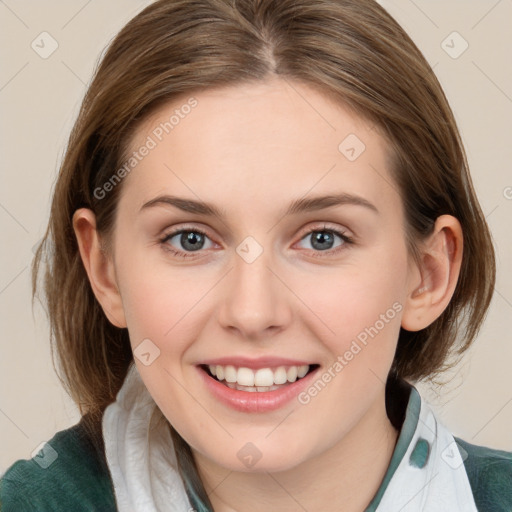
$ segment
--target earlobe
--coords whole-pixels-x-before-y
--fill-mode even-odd
[[[91,209],[82,208],[75,211],[73,218],[73,227],[77,240],[82,261],[94,294],[110,322],[114,325],[121,328],[127,327],[120,293],[116,282],[113,259],[105,253],[102,247],[100,238],[96,229],[96,218]]]
[[[463,242],[462,229],[459,222],[454,216],[444,215],[437,219],[432,233],[426,241],[422,243],[420,250],[421,254],[420,261],[414,272],[415,276],[411,280],[411,290],[407,296],[402,319],[402,328],[411,331],[417,331],[425,328],[432,323],[441,315],[448,305],[456,288],[462,262]]]

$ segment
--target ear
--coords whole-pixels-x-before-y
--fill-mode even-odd
[[[462,229],[459,222],[455,217],[448,215],[442,215],[436,220],[433,231],[426,241],[421,244],[420,251],[421,256],[419,265],[415,265],[414,276],[411,280],[411,286],[406,300],[401,324],[404,329],[411,331],[418,331],[430,325],[440,316],[448,305],[455,290],[461,268],[463,248],[463,238]]]
[[[96,218],[91,209],[82,208],[75,211],[73,218],[73,227],[77,240],[82,261],[88,276],[94,294],[110,322],[114,325],[121,328],[127,327],[120,293],[116,282],[113,258],[106,253],[102,247],[101,240],[96,229]]]

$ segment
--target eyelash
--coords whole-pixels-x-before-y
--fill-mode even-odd
[[[313,233],[322,232],[327,232],[338,236],[343,242],[343,244],[334,249],[330,249],[323,251],[313,251],[313,257],[322,257],[321,254],[326,253],[330,255],[335,255],[340,251],[346,249],[346,246],[354,244],[354,239],[345,234],[345,232],[338,229],[328,227],[327,225],[322,226],[324,227],[311,229],[302,234],[300,240],[302,240]],[[159,240],[163,250],[167,251],[180,258],[187,259],[185,258],[195,257],[194,252],[201,252],[199,251],[187,252],[177,250],[168,244],[168,241],[178,234],[194,232],[209,238],[207,233],[202,229],[195,227],[183,227],[166,234]]]

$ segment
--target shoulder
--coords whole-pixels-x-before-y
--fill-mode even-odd
[[[116,510],[114,494],[109,472],[105,462],[86,430],[83,421],[68,429],[58,432],[41,449],[31,460],[17,460],[2,476],[0,482],[0,507],[2,512],[55,511],[65,510],[82,511],[100,510],[105,511]]]
[[[471,444],[459,438],[454,438],[459,448],[478,509],[487,512],[512,512],[512,452],[509,452]]]

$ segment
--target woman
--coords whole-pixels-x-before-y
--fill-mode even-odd
[[[77,426],[56,434],[34,460],[17,462],[4,474],[0,497],[4,510],[211,510],[423,510],[509,510],[512,506],[512,454],[456,440],[437,420],[412,384],[442,371],[452,353],[467,350],[477,333],[492,297],[495,269],[489,231],[473,190],[457,126],[437,79],[418,49],[394,20],[375,1],[213,1],[157,1],[135,17],[112,42],[86,95],[57,181],[45,244],[50,251],[44,283],[53,334],[68,387],[84,417]],[[34,265],[34,287],[45,251],[39,250]]]

